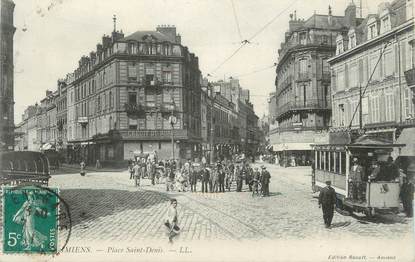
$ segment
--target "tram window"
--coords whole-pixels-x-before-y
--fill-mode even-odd
[[[346,174],[346,153],[341,153],[341,174]]]
[[[320,169],[321,168],[320,161],[320,151],[317,151],[317,155],[316,153],[317,157],[317,160],[316,161],[317,165],[317,169]]]
[[[330,170],[331,172],[335,172],[335,156],[336,152],[330,152]]]
[[[325,170],[328,171],[329,171],[329,153],[331,152],[325,152]]]
[[[340,173],[340,162],[341,152],[335,152],[336,156],[335,163],[335,171],[333,172],[337,173]]]

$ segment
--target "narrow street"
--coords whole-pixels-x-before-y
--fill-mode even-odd
[[[311,192],[310,179],[310,171],[308,167],[283,168],[267,165],[272,177],[270,189],[271,197],[252,197],[245,184],[243,193],[232,192],[207,194],[184,192],[166,192],[164,184],[152,186],[146,178],[139,188],[135,187],[127,172],[104,172],[88,173],[84,178],[77,174],[65,174],[53,176],[49,185],[61,187],[61,196],[70,206],[72,225],[71,242],[79,240],[90,241],[96,240],[114,242],[114,241],[161,240],[166,238],[163,222],[170,198],[178,199],[179,223],[182,229],[178,241],[209,240],[222,240],[303,239],[326,238],[334,240],[359,237],[371,237],[379,239],[395,239],[409,237],[413,227],[413,220],[400,215],[386,215],[370,220],[361,215],[345,216],[336,212],[333,221],[333,229],[324,228],[321,211],[318,207],[317,199]],[[200,182],[197,189],[200,191]]]

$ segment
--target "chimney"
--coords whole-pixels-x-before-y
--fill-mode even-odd
[[[104,35],[102,38],[102,43],[103,49],[108,49],[106,48],[110,47],[111,43],[111,37]]]
[[[176,42],[177,44],[181,44],[181,36],[179,33],[176,37]]]
[[[101,52],[102,53],[103,48],[102,44],[97,44],[96,51],[97,49],[97,51],[98,56]]]
[[[52,91],[48,90],[46,90],[46,97],[47,97],[52,94]]]
[[[161,33],[165,35],[169,38],[171,42],[176,42],[176,28],[173,24],[172,26],[168,25],[164,25],[160,26],[157,26],[156,30]]]
[[[124,38],[124,33],[123,35],[122,31],[113,31],[112,34],[112,42],[115,42],[119,40],[120,39]]]
[[[332,10],[330,5],[329,4],[328,11],[328,24],[331,25],[332,25]]]
[[[345,11],[345,18],[344,16],[345,22],[347,27],[355,27],[356,25],[356,6],[352,1],[348,6]]]

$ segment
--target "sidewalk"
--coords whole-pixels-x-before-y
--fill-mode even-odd
[[[86,166],[85,169],[88,172],[118,172],[125,171],[128,169],[126,168],[115,168],[103,167],[98,169],[93,166]],[[69,164],[63,163],[65,164],[61,164],[60,168],[56,171],[59,171],[63,169],[68,169],[73,170],[77,172],[81,169],[80,168],[79,164]]]

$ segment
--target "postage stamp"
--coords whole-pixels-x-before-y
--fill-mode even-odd
[[[52,188],[47,190],[37,187],[28,186],[30,187],[3,187],[3,253],[34,253],[53,254],[57,252],[58,238],[58,219],[59,209],[58,188]]]

